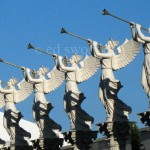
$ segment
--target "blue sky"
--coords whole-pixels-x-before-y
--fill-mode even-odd
[[[0,0],[0,58],[14,63],[18,65],[28,67],[32,69],[38,69],[42,64],[51,70],[54,65],[53,58],[47,55],[26,49],[29,42],[30,42],[35,46],[43,49],[49,52],[59,54],[63,56],[66,55],[69,57],[75,52],[78,54],[85,56],[86,53],[89,54],[87,43],[68,35],[64,35],[60,34],[60,29],[63,27],[69,31],[84,37],[99,41],[103,46],[111,36],[114,40],[118,40],[122,44],[126,38],[130,39],[131,35],[129,25],[113,18],[109,16],[102,16],[102,10],[105,8],[112,13],[121,17],[129,21],[133,21],[141,24],[145,28],[149,27],[149,22],[150,18],[149,11],[150,1],[148,0],[142,1],[132,0],[93,0],[95,1],[87,0],[77,0],[73,1],[67,0],[50,0],[39,1],[35,0],[28,0],[20,1],[16,0],[10,1],[6,0],[4,1]],[[143,60],[143,54],[142,49],[134,61],[127,66],[127,67],[115,72],[116,78],[120,80],[124,87],[119,91],[119,98],[132,107],[133,111],[130,117],[130,121],[136,121],[139,127],[145,127],[140,122],[137,113],[147,110],[148,106],[148,99],[141,86],[141,72]],[[83,109],[95,118],[95,121],[93,125],[93,130],[97,130],[96,124],[105,121],[105,111],[98,97],[98,86],[101,70],[100,70],[91,78],[87,81],[79,85],[80,91],[84,92],[84,93],[87,98],[82,105]],[[49,115],[58,123],[62,125],[62,131],[67,131],[69,128],[69,120],[63,109],[63,96],[65,88],[65,81],[57,90],[47,95],[47,100],[51,102],[54,108]],[[1,71],[0,75],[0,79],[5,82],[12,76],[17,77],[20,81],[23,77],[20,70],[4,64],[0,64]],[[17,108],[21,111],[25,119],[32,121],[32,112],[33,94],[25,101],[17,104]]]

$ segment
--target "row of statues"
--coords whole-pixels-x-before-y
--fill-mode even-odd
[[[78,84],[83,82],[87,80],[95,74],[100,67],[101,69],[101,75],[98,89],[99,89],[98,95],[100,100],[106,111],[106,122],[121,121],[127,122],[129,115],[132,111],[131,107],[124,102],[118,98],[117,94],[122,87],[121,82],[114,77],[114,72],[124,67],[130,63],[135,58],[138,53],[140,49],[140,43],[142,43],[144,50],[144,60],[142,74],[142,85],[149,99],[150,97],[150,37],[145,37],[141,30],[141,26],[132,22],[130,24],[133,39],[129,40],[125,40],[125,42],[117,48],[118,52],[116,55],[115,48],[118,46],[119,42],[111,39],[103,46],[97,42],[89,39],[87,41],[89,48],[90,53],[91,51],[91,56],[86,56],[82,61],[82,56],[75,54],[74,53],[69,60],[59,55],[53,54],[53,56],[55,63],[54,69],[50,71],[45,67],[40,67],[38,71],[34,71],[24,67],[20,67],[23,74],[23,80],[19,84],[17,79],[12,77],[7,83],[5,87],[0,86],[0,107],[5,107],[4,118],[3,123],[6,130],[10,136],[11,144],[18,145],[28,145],[31,134],[19,126],[19,120],[23,117],[20,111],[17,110],[15,104],[27,99],[30,94],[34,91],[33,112],[33,117],[39,129],[40,133],[40,138],[58,138],[62,127],[49,117],[49,113],[53,107],[51,103],[47,100],[45,95],[55,90],[62,84],[65,79],[66,85],[64,95],[64,109],[70,121],[70,130],[83,131],[91,131],[91,125],[94,121],[94,118],[81,108],[82,103],[86,97],[78,88]],[[104,48],[107,52],[102,52]],[[15,88],[17,84],[18,88]]]

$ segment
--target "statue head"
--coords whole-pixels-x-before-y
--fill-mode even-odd
[[[111,49],[112,51],[119,43],[119,41],[115,41],[111,39],[113,38],[110,38],[110,39],[105,46],[106,46],[106,49],[109,50]]]
[[[14,86],[18,83],[18,79],[13,77],[12,76],[8,82],[8,86]]]
[[[79,61],[82,60],[82,56],[80,55],[73,54],[71,58],[70,59],[70,63],[74,63],[78,64]]]
[[[37,72],[38,75],[45,75],[48,71],[49,69],[45,67],[42,66],[42,68],[41,66]]]

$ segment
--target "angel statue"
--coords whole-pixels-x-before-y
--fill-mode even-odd
[[[19,126],[19,122],[22,117],[23,117],[20,111],[17,110],[15,104],[18,103],[19,103],[24,100],[32,93],[33,89],[33,85],[27,82],[23,79],[19,84],[17,79],[12,77],[8,82],[6,86],[7,87],[2,88],[0,80],[0,108],[4,106],[5,108],[3,123],[4,127],[9,135],[10,135],[10,139],[11,145],[18,146],[27,146],[30,144],[29,139],[31,138],[31,134]],[[17,85],[18,86],[18,90],[14,87]]]
[[[145,36],[141,31],[141,25],[133,23],[132,21],[130,25],[133,39],[138,42],[143,44],[144,52],[144,58],[145,56],[144,60],[142,72],[142,85],[149,99],[149,108],[150,106],[150,37]],[[137,29],[137,33],[136,31]]]
[[[118,49],[119,54],[116,55],[114,52],[114,48],[118,45],[118,41],[113,41],[115,40],[110,39],[105,46],[105,48],[107,52],[106,53],[102,52],[103,48],[99,46],[99,45],[96,41],[88,40],[88,45],[89,43],[91,53],[94,57],[99,58],[102,72],[99,87],[99,97],[103,105],[106,110],[106,121],[126,121],[128,120],[128,116],[131,112],[131,107],[127,105],[121,100],[118,98],[117,94],[119,90],[123,87],[120,81],[115,78],[113,71],[120,69],[124,67],[132,61],[135,57],[139,50],[139,44],[133,40],[126,40]]]
[[[92,56],[86,56],[84,60],[82,61],[81,62],[82,57],[79,55],[74,54],[68,61],[70,64],[71,65],[64,63],[62,56],[57,56],[56,59],[56,63],[58,63],[58,67],[60,71],[65,72],[66,88],[65,87],[64,102],[64,108],[69,118],[71,126],[71,130],[90,131],[91,126],[92,122],[93,124],[94,118],[88,114],[81,108],[81,104],[85,98],[84,94],[78,89],[78,83],[84,82],[86,80],[95,74],[98,69],[100,64],[98,59],[97,59]],[[80,63],[81,67],[78,66],[79,61],[81,61]]]
[[[45,95],[50,92],[54,90],[58,87],[60,86],[64,79],[64,73],[58,71],[56,67],[50,72],[48,74],[48,68],[44,67],[40,67],[38,71],[37,72],[38,77],[32,77],[31,74],[31,70],[28,68],[22,68],[24,71],[26,80],[30,83],[33,84],[34,90],[34,96],[33,113],[33,117],[36,123],[39,128],[40,132],[40,138],[55,138],[59,137],[61,126],[49,118],[49,113],[53,107],[46,99]],[[47,74],[48,78],[47,80],[46,76]]]

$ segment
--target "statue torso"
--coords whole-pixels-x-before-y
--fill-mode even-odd
[[[107,78],[115,80],[115,79],[112,68],[112,58],[103,58],[102,60],[101,58],[101,62],[102,74],[102,79],[106,79]]]
[[[46,80],[45,77],[41,77],[41,78],[43,81],[43,82],[39,83],[35,83],[34,86],[34,92],[40,92],[44,93],[44,84],[44,80]]]
[[[112,58],[105,58],[101,59],[101,65],[102,69],[112,69]]]
[[[5,108],[6,110],[11,109],[12,110],[16,110],[14,99],[14,92],[10,93],[8,93],[4,94],[5,106]],[[13,90],[15,90],[14,88]]]
[[[66,75],[66,81],[72,81],[76,82],[76,77],[75,72],[67,72]]]

